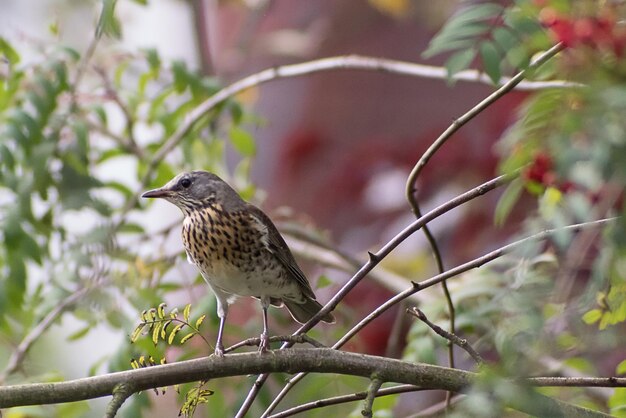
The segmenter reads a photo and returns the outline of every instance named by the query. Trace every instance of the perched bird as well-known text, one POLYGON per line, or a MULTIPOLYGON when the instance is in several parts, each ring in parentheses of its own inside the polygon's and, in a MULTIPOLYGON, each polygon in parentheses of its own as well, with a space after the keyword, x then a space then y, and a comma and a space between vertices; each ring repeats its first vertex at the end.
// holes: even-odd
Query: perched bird
MULTIPOLYGON (((322 308, 304 274, 299 267, 284 240, 268 216, 257 207, 242 200, 235 190, 215 174, 204 171, 181 173, 161 188, 144 192, 143 198, 163 198, 181 209, 184 215, 182 238, 189 262, 197 267, 217 298, 217 313, 220 321, 215 351, 216 355, 223 356, 222 335, 229 305, 238 296, 251 296, 260 299, 263 311, 263 330, 259 347, 260 352, 267 351, 268 344, 267 308, 271 305, 280 307, 285 305, 294 319, 300 323, 305 323, 322 308)), ((326 314, 321 320, 331 324, 335 320, 331 314, 326 314)))

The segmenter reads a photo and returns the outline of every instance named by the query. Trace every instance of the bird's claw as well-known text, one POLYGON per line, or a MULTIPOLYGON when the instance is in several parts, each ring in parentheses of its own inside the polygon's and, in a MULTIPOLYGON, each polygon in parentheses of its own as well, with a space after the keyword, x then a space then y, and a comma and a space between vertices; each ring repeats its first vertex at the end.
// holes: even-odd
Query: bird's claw
POLYGON ((264 353, 268 352, 269 348, 269 338, 268 334, 264 333, 263 332, 260 336, 259 350, 257 351, 260 353, 264 353))
POLYGON ((214 355, 217 357, 224 357, 224 350, 223 346, 219 345, 216 345, 214 352, 214 355))

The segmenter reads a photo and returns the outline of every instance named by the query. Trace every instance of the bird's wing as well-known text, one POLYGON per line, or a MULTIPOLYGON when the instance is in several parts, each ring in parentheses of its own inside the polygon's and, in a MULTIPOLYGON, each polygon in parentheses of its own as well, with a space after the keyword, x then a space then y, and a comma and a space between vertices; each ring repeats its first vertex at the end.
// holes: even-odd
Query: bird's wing
POLYGON ((269 217, 258 208, 249 204, 249 211, 253 225, 262 235, 262 241, 266 247, 266 249, 276 256, 276 257, 286 268, 297 281, 305 295, 311 298, 315 299, 315 295, 306 277, 297 264, 293 256, 286 243, 269 217))

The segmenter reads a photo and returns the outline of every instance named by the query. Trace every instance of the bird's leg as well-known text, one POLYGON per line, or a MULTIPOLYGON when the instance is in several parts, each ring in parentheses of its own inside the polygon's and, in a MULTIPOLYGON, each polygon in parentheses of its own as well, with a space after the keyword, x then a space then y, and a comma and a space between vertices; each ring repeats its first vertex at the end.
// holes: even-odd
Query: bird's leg
POLYGON ((224 347, 222 341, 222 337, 226 318, 224 317, 226 316, 220 316, 219 319, 220 319, 218 332, 216 344, 214 354, 219 357, 223 357, 224 355, 224 347))
POLYGON ((260 336, 259 353, 264 353, 268 351, 269 344, 268 323, 267 311, 270 304, 270 298, 263 297, 261 300, 263 316, 263 330, 260 336))
POLYGON ((218 296, 217 299, 217 314, 220 320, 219 325, 217 339, 214 354, 219 357, 224 357, 224 348, 222 340, 223 333, 227 314, 228 307, 228 303, 223 303, 218 296))

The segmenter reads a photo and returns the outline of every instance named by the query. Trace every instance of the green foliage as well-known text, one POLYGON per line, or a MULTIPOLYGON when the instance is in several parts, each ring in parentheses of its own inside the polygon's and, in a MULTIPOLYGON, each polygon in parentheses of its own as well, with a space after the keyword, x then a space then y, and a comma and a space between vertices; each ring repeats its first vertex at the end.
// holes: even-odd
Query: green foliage
MULTIPOLYGON (((232 142, 242 161, 234 171, 238 186, 248 193, 255 192, 248 175, 255 146, 249 133, 251 117, 234 99, 228 100, 201 117, 180 139, 175 151, 154 159, 159 151, 188 117, 189 112, 221 88, 215 79, 204 76, 180 63, 164 61, 154 49, 131 54, 107 49, 108 58, 94 66, 91 57, 65 47, 38 49, 28 64, 22 64, 21 53, 7 40, 0 37, 0 57, 3 66, 0 78, 0 296, 0 331, 4 336, 1 349, 15 347, 48 314, 60 305, 64 306, 57 319, 67 310, 79 324, 67 335, 67 343, 97 337, 99 326, 109 327, 122 335, 133 328, 132 312, 139 312, 146 306, 156 306, 183 285, 165 278, 175 267, 176 254, 165 254, 158 250, 170 230, 148 232, 143 214, 150 206, 136 204, 141 190, 164 183, 181 170, 202 168, 230 177, 224 159, 231 129, 240 134, 232 142), (64 305, 77 292, 84 292, 78 301, 64 305), (139 253, 148 240, 154 252, 139 253)), ((139 338, 131 347, 126 344, 95 363, 90 373, 107 367, 112 370, 128 370, 128 359, 136 356, 136 366, 148 366, 151 359, 165 359, 167 345, 180 346, 199 333, 204 316, 193 320, 169 311, 167 320, 158 316, 162 309, 145 313, 157 315, 144 324, 143 331, 149 333, 150 339, 139 338)), ((115 0, 95 3, 101 12, 94 43, 102 36, 121 37, 121 25, 115 14, 115 0)), ((135 395, 127 408, 136 415, 150 404, 149 397, 135 395)), ((182 356, 188 356, 195 351, 187 344, 182 356)))
MULTIPOLYGON (((191 304, 187 304, 183 310, 183 319, 179 318, 179 310, 176 308, 166 313, 166 303, 161 303, 158 307, 142 311, 141 316, 141 320, 132 333, 130 337, 131 343, 135 343, 142 335, 148 335, 155 346, 161 341, 165 342, 168 345, 173 345, 178 337, 178 344, 182 345, 195 336, 199 335, 203 338, 199 329, 207 315, 202 315, 194 321, 190 320, 191 304)), ((208 342, 204 340, 209 346, 208 342)))
POLYGON ((532 54, 539 48, 548 46, 547 39, 536 19, 536 10, 526 1, 518 1, 505 8, 501 4, 489 2, 466 6, 448 20, 443 27, 431 41, 423 56, 427 58, 444 53, 451 53, 445 64, 450 80, 457 73, 470 67, 477 57, 479 60, 481 69, 486 73, 494 84, 498 84, 504 71, 524 69, 528 66, 532 54))
POLYGON ((184 416, 182 417, 188 418, 193 416, 198 405, 208 403, 209 397, 213 395, 214 391, 202 388, 207 382, 199 382, 196 386, 186 392, 185 396, 184 401, 180 409, 179 416, 184 416))

